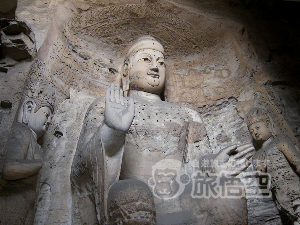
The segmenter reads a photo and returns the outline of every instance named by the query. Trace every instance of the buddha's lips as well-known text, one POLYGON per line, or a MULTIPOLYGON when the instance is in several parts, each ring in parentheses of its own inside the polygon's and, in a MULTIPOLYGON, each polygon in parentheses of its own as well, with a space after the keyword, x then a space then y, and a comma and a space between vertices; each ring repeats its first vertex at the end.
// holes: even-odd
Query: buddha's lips
POLYGON ((152 77, 154 78, 158 78, 161 77, 157 74, 147 74, 147 75, 152 77))

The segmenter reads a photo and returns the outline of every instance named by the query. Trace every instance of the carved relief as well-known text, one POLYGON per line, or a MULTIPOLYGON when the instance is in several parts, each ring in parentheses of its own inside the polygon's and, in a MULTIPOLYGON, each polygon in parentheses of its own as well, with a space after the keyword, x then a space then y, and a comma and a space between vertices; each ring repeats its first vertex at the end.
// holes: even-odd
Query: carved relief
POLYGON ((156 224, 155 206, 152 193, 148 186, 143 182, 136 180, 121 180, 114 184, 110 189, 108 197, 108 224, 133 224, 152 225, 156 224))
POLYGON ((133 41, 139 37, 141 33, 150 33, 162 40, 164 40, 162 43, 165 47, 167 55, 174 55, 180 53, 186 53, 184 54, 195 52, 199 49, 201 41, 201 35, 188 23, 174 15, 166 11, 158 4, 128 4, 126 5, 116 5, 98 9, 93 11, 89 11, 74 17, 66 25, 64 33, 75 47, 79 47, 82 43, 79 38, 83 35, 87 35, 96 38, 101 38, 101 42, 107 45, 111 45, 115 44, 119 51, 123 52, 126 49, 120 44, 133 41))

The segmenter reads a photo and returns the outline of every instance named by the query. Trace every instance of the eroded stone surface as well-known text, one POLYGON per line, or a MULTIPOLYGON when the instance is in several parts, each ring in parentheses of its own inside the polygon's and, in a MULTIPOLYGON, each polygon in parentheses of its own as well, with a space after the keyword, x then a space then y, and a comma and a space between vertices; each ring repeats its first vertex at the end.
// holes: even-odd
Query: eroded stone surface
MULTIPOLYGON (((297 113, 298 105, 298 89, 285 74, 298 74, 294 63, 297 59, 297 44, 292 39, 298 31, 291 26, 286 26, 287 22, 279 12, 274 19, 267 18, 270 14, 261 12, 265 9, 273 10, 277 3, 268 1, 267 8, 265 2, 233 1, 183 1, 179 0, 169 1, 104 1, 98 2, 74 1, 58 8, 46 39, 29 74, 32 81, 40 79, 53 82, 57 89, 57 103, 59 114, 56 121, 44 138, 43 147, 47 153, 46 166, 42 176, 44 181, 49 181, 50 188, 42 187, 40 198, 45 204, 40 210, 38 220, 50 224, 54 222, 71 224, 70 185, 67 181, 73 156, 75 151, 84 115, 92 99, 104 95, 106 85, 115 82, 127 48, 139 34, 152 34, 166 46, 167 78, 165 100, 186 105, 203 114, 207 132, 191 134, 191 140, 199 135, 206 141, 198 146, 202 155, 207 145, 213 153, 235 140, 239 144, 250 142, 250 136, 241 118, 245 118, 247 111, 254 106, 263 106, 271 112, 277 126, 297 144, 299 137, 297 113), (111 16, 120 11, 125 13, 116 16, 127 20, 121 21, 114 25, 121 28, 116 31, 110 28, 113 18, 102 17, 104 12, 111 16), (276 34, 283 26, 285 31, 280 35, 276 34), (138 5, 125 9, 127 3, 138 5), (255 11, 255 16, 251 16, 248 9, 255 11), (184 44, 186 40, 190 43, 186 49, 184 44), (141 4, 152 4, 156 6, 141 6, 141 4), (108 19, 100 23, 99 17, 108 19), (79 30, 75 27, 79 24, 83 29, 79 30), (94 15, 98 22, 93 23, 94 15), (194 30, 186 32, 190 27, 194 30), (186 29, 181 29, 184 24, 186 29)), ((45 36, 56 5, 61 1, 20 1, 18 12, 19 17, 29 19, 41 43, 45 36)), ((1 136, 6 137, 18 106, 18 101, 21 97, 20 86, 13 86, 20 83, 10 66, 16 65, 16 61, 9 59, 2 59, 6 66, 1 67, 2 79, 11 84, 1 90, 6 93, 4 100, 12 101, 12 109, 1 108, 1 136), (8 92, 9 86, 14 88, 8 92)), ((249 224, 264 224, 266 215, 276 224, 280 223, 276 207, 259 200, 248 199, 249 224)), ((208 209, 203 209, 203 219, 208 209)), ((18 67, 21 72, 23 68, 18 67)))
POLYGON ((11 20, 5 19, 1 19, 1 28, 2 26, 1 35, 1 48, 3 56, 11 58, 15 60, 20 61, 26 59, 31 59, 35 56, 36 52, 34 35, 31 30, 28 26, 24 21, 11 20))

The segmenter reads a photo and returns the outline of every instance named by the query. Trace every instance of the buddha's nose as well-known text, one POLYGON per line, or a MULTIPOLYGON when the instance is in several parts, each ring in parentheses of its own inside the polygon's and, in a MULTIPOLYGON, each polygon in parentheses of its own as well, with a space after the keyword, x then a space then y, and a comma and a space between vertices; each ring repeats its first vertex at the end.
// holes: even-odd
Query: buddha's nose
POLYGON ((155 72, 158 72, 159 71, 157 62, 156 61, 152 61, 151 66, 151 68, 150 69, 155 72))

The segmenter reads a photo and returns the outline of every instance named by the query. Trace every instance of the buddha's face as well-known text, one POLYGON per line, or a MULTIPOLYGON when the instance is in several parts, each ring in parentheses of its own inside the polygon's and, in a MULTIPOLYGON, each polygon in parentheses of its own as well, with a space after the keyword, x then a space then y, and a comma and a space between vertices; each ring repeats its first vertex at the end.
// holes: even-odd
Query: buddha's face
POLYGON ((51 110, 48 108, 50 107, 42 107, 36 112, 32 112, 28 121, 28 126, 36 133, 38 137, 40 137, 46 132, 51 121, 51 110))
POLYGON ((165 82, 165 69, 164 56, 162 52, 152 49, 142 49, 134 54, 129 61, 128 69, 129 69, 128 73, 130 81, 130 89, 143 91, 155 94, 159 94, 163 91, 165 82))
POLYGON ((272 135, 270 129, 267 125, 266 123, 259 121, 260 122, 253 123, 249 128, 249 130, 254 140, 259 142, 263 142, 269 139, 272 135))

